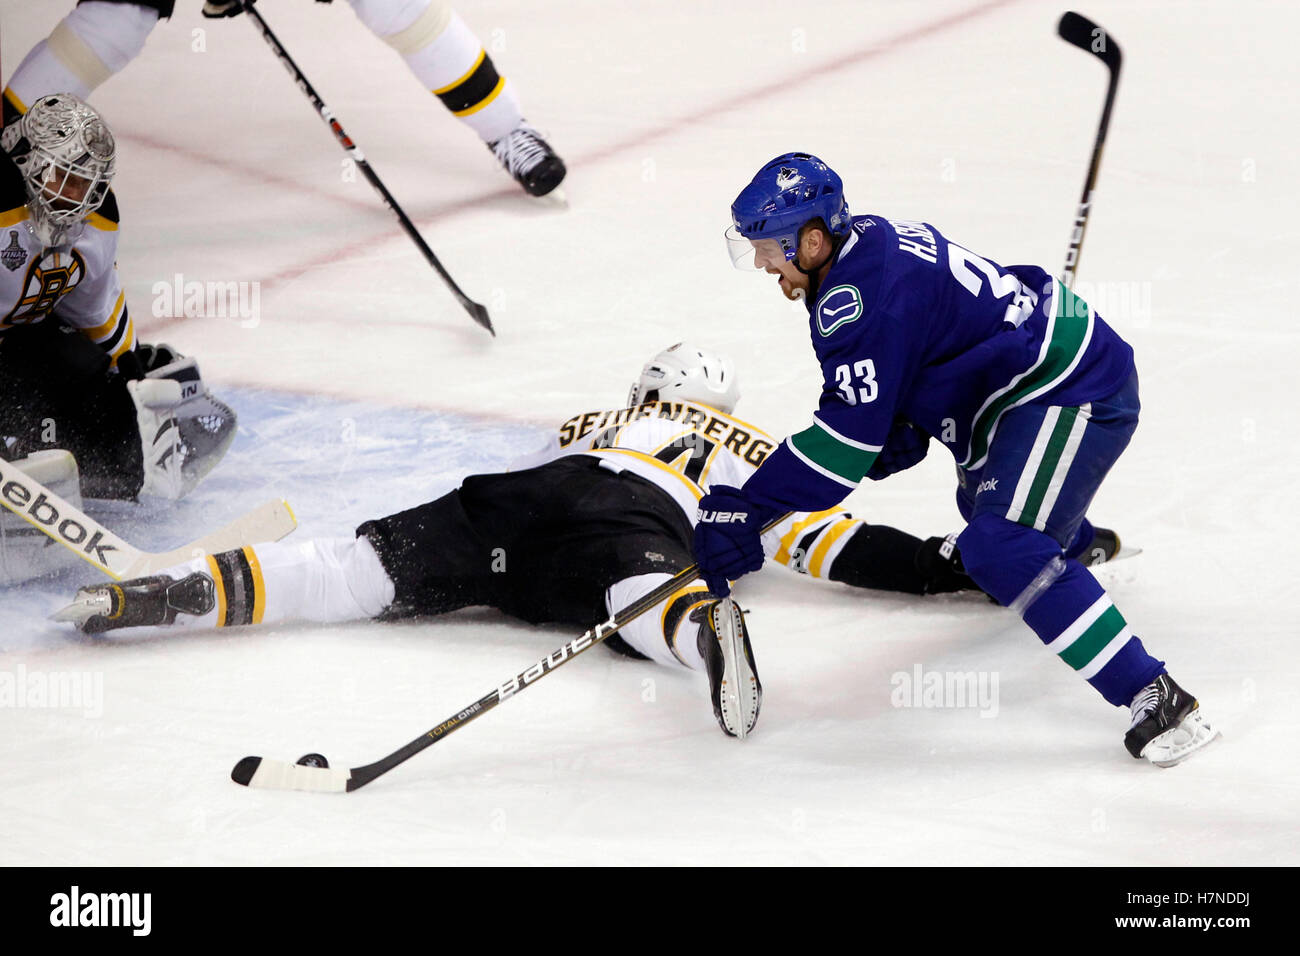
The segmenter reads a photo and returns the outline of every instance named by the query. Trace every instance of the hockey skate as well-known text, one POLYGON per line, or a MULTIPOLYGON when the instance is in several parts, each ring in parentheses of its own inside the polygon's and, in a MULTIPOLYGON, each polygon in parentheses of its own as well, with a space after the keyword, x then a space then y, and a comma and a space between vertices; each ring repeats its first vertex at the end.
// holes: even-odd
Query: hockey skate
POLYGON ((1199 702, 1175 683, 1169 675, 1162 674, 1138 693, 1131 703, 1132 723, 1125 737, 1125 746, 1134 758, 1145 757, 1158 767, 1172 767, 1208 745, 1221 734, 1212 727, 1199 709, 1199 702))
POLYGON ((179 614, 198 616, 208 613, 216 605, 213 579, 205 573, 195 572, 177 581, 165 575, 139 578, 123 582, 84 587, 79 590, 72 603, 54 614, 52 620, 72 622, 82 633, 95 634, 121 628, 143 626, 164 626, 174 624, 179 614))
POLYGON ((716 718, 725 734, 743 739, 753 730, 761 707, 762 687, 758 677, 743 614, 733 601, 726 599, 704 604, 692 611, 691 620, 699 623, 697 646, 705 662, 711 688, 711 697, 716 718))
POLYGON ((1078 560, 1087 566, 1095 566, 1114 561, 1128 559, 1141 553, 1142 549, 1125 546, 1116 531, 1106 528, 1094 527, 1093 538, 1084 551, 1079 555, 1078 560))
POLYGON ((566 174, 565 164, 538 132, 525 121, 521 121, 520 125, 500 139, 488 145, 502 166, 530 195, 540 197, 552 192, 563 180, 566 174))

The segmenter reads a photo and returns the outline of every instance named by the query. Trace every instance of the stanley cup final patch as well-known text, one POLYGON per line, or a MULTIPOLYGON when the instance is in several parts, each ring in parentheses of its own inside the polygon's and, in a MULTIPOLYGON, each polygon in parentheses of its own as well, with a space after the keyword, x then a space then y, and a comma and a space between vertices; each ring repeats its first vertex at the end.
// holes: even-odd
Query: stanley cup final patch
POLYGON ((0 250, 0 263, 11 272, 15 271, 24 265, 28 257, 28 252, 20 245, 17 231, 10 230, 9 234, 10 240, 7 246, 0 250))
POLYGON ((816 310, 816 322, 819 333, 824 337, 829 337, 836 329, 857 319, 863 314, 863 304, 859 290, 853 285, 839 285, 826 292, 819 300, 816 310))

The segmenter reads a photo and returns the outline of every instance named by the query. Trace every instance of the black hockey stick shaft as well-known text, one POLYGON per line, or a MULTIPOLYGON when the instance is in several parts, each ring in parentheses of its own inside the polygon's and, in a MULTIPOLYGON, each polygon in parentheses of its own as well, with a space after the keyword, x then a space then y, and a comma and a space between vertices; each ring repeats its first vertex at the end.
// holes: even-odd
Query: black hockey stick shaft
POLYGON ((1072 228, 1062 279, 1066 286, 1072 286, 1076 275, 1083 241, 1091 209, 1093 191, 1097 181, 1102 154, 1120 77, 1122 58, 1121 50, 1114 38, 1090 19, 1072 11, 1064 13, 1058 24, 1058 34, 1065 41, 1097 57, 1107 67, 1109 74, 1108 88, 1085 183, 1072 228))
MULTIPOLYGON (((399 749, 374 763, 350 769, 346 790, 353 792, 480 717, 585 651, 597 645, 694 580, 699 574, 698 564, 692 564, 605 621, 564 645, 399 749)), ((261 757, 242 758, 231 773, 235 782, 248 785, 261 762, 261 757)), ((766 533, 791 515, 785 513, 766 524, 760 533, 766 533)))
POLYGON ((252 19, 275 54, 292 76, 353 162, 360 170, 428 262, 436 271, 473 319, 495 336, 495 332, 486 308, 468 297, 454 280, 364 157, 363 153, 346 133, 337 118, 321 98, 256 9, 254 0, 241 0, 242 9, 252 19))

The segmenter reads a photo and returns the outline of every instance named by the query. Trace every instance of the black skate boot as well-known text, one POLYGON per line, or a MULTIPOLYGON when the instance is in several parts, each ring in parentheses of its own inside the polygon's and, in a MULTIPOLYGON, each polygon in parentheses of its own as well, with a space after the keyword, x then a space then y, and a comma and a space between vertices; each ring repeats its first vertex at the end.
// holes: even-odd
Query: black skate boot
POLYGON ((751 732, 757 720, 762 701, 762 687, 758 677, 743 614, 730 598, 703 604, 691 612, 690 619, 699 623, 697 647, 706 664, 715 716, 725 734, 743 739, 751 732))
POLYGON ((505 136, 487 145, 508 173, 532 196, 543 196, 553 191, 562 181, 566 174, 565 164, 535 129, 522 120, 520 125, 505 136))
POLYGON ((1206 746, 1220 735, 1206 720, 1200 711, 1198 701, 1175 683, 1169 675, 1162 674, 1138 693, 1131 703, 1132 722, 1123 742, 1133 758, 1145 757, 1157 766, 1170 768, 1206 746))
POLYGON ((1113 560, 1122 551, 1122 544, 1117 533, 1110 529, 1094 526, 1094 532, 1093 539, 1079 556, 1078 560, 1086 566, 1096 566, 1113 560))
POLYGON ((52 619, 73 622, 82 633, 93 634, 125 627, 171 625, 179 614, 198 616, 208 613, 216 605, 213 579, 205 573, 195 572, 180 580, 161 575, 81 588, 72 603, 55 614, 52 619))

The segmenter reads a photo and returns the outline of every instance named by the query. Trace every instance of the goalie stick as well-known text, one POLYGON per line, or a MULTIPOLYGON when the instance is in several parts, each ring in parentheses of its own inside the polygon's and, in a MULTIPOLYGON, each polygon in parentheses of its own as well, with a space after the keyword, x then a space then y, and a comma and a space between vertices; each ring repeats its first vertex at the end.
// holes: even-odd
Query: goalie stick
POLYGON ((279 540, 296 528, 296 520, 287 502, 282 500, 271 501, 247 513, 221 529, 171 551, 155 553, 136 548, 7 461, 0 459, 0 504, 113 579, 120 580, 152 574, 162 569, 191 559, 199 553, 216 553, 253 544, 279 540))
MULTIPOLYGON (((630 605, 514 676, 406 745, 373 763, 349 769, 289 762, 251 756, 241 759, 232 770, 231 777, 236 783, 253 788, 331 792, 351 792, 362 787, 486 713, 585 651, 597 645, 693 580, 698 574, 698 565, 692 564, 630 605)), ((766 533, 790 515, 786 512, 764 526, 761 533, 766 533)))
POLYGON ((1122 62, 1121 48, 1105 30, 1083 15, 1070 11, 1061 16, 1057 29, 1058 35, 1068 43, 1098 57, 1109 71, 1109 83, 1087 175, 1075 218, 1066 256, 1062 280, 1067 287, 1072 286, 1078 267, 1078 262, 1091 208, 1092 198, 1119 80, 1122 62))
POLYGON ((292 58, 288 54, 255 7, 254 0, 239 0, 243 10, 257 26, 268 44, 331 130, 350 158, 361 171, 429 263, 438 273, 460 303, 475 321, 495 336, 495 332, 487 310, 483 305, 472 300, 462 291, 366 160, 361 150, 346 133, 333 113, 323 101, 292 58))

